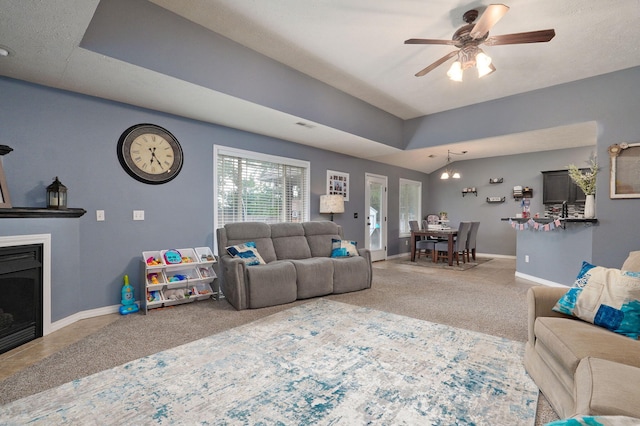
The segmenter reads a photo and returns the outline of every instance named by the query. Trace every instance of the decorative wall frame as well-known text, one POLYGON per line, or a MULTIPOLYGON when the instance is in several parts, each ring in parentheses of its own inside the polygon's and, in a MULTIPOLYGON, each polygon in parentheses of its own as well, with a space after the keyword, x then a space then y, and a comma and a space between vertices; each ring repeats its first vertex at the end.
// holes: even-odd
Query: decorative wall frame
POLYGON ((327 170, 327 183, 326 194, 331 195, 336 194, 344 196, 344 201, 349 201, 349 173, 338 172, 338 171, 327 170))
POLYGON ((12 207, 11 203, 8 189, 4 172, 2 165, 2 161, 0 158, 0 208, 10 208, 12 207))
POLYGON ((610 157, 610 199, 636 198, 640 198, 640 143, 623 143, 611 145, 608 149, 610 157))

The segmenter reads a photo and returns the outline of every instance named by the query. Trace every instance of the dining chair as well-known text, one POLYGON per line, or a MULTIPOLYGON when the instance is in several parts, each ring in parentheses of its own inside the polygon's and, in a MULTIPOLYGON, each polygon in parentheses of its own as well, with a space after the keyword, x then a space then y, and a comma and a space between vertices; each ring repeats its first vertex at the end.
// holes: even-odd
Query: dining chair
MULTIPOLYGON (((429 240, 421 238, 422 239, 416 240, 415 245, 417 258, 420 258, 423 249, 425 251, 425 255, 427 255, 427 251, 431 251, 433 255, 434 253, 435 245, 436 241, 429 240)), ((412 231, 416 231, 420 230, 418 221, 409 221, 410 228, 412 231)))
MULTIPOLYGON (((457 236, 454 241, 453 255, 458 266, 459 264, 460 257, 462 257, 463 263, 466 263, 465 256, 466 244, 471 226, 471 222, 460 222, 458 229, 457 236)), ((441 259, 446 259, 448 256, 448 241, 442 241, 435 244, 436 258, 436 262, 441 259)))
POLYGON ((477 234, 480 222, 471 222, 471 227, 469 231, 468 238, 466 244, 466 253, 467 261, 471 262, 470 261, 470 254, 474 261, 476 260, 476 248, 477 234))

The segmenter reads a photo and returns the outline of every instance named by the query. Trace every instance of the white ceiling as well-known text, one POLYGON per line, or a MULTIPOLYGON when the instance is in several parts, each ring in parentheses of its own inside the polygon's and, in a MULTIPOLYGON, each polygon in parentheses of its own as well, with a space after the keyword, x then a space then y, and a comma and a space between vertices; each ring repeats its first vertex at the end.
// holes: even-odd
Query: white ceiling
MULTIPOLYGON (((480 80, 467 70, 463 83, 450 82, 445 75, 449 62, 421 78, 413 77, 416 72, 453 50, 449 45, 403 45, 407 38, 449 39, 462 24, 462 13, 473 8, 484 9, 490 1, 396 0, 329 0, 306 2, 295 0, 150 0, 158 5, 403 119, 408 119, 590 77, 640 65, 640 45, 635 42, 640 15, 640 0, 512 0, 508 14, 490 31, 494 35, 554 28, 557 36, 549 43, 485 47, 485 52, 491 56, 498 71, 480 80)), ((252 103, 98 54, 78 47, 98 4, 98 0, 0 0, 0 45, 10 50, 10 56, 0 59, 1 75, 175 114, 430 173, 445 164, 447 149, 470 151, 466 159, 596 144, 596 128, 593 122, 444 146, 405 151, 252 103), (315 125, 313 129, 290 125, 299 120, 315 125)))

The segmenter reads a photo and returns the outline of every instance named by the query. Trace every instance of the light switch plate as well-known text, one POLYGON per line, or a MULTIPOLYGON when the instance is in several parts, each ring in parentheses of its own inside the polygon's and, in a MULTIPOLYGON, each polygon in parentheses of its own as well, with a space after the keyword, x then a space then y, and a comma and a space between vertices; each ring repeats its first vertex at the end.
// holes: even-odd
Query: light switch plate
POLYGON ((136 221, 141 221, 145 220, 144 214, 144 210, 134 210, 133 213, 133 220, 136 221))
POLYGON ((103 210, 96 210, 96 221, 105 221, 105 211, 103 210))

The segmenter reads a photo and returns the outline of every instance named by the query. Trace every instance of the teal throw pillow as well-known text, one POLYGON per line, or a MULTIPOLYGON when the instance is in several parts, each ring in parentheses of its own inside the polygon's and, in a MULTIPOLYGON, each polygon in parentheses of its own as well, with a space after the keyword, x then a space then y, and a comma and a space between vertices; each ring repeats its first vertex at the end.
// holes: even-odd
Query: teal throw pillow
POLYGON ((636 339, 640 337, 640 276, 632 272, 590 265, 584 263, 574 285, 560 299, 553 308, 554 311, 573 316, 620 334, 636 339))
POLYGON ((260 255, 256 247, 256 242, 246 242, 246 243, 228 247, 226 247, 227 252, 232 256, 241 258, 247 266, 251 266, 255 265, 266 264, 266 263, 260 255))
POLYGON ((545 424, 545 426, 636 426, 640 423, 638 419, 625 416, 578 416, 568 419, 555 421, 545 424))
POLYGON ((337 239, 332 239, 332 248, 331 257, 334 258, 348 257, 359 256, 357 248, 357 242, 353 241, 348 241, 337 239))
POLYGON ((585 276, 589 270, 590 270, 596 266, 589 263, 590 262, 583 261, 580 269, 576 277, 573 287, 564 295, 561 298, 554 307, 553 310, 568 315, 573 315, 573 311, 578 295, 581 293, 582 289, 586 284, 586 280, 585 276))

